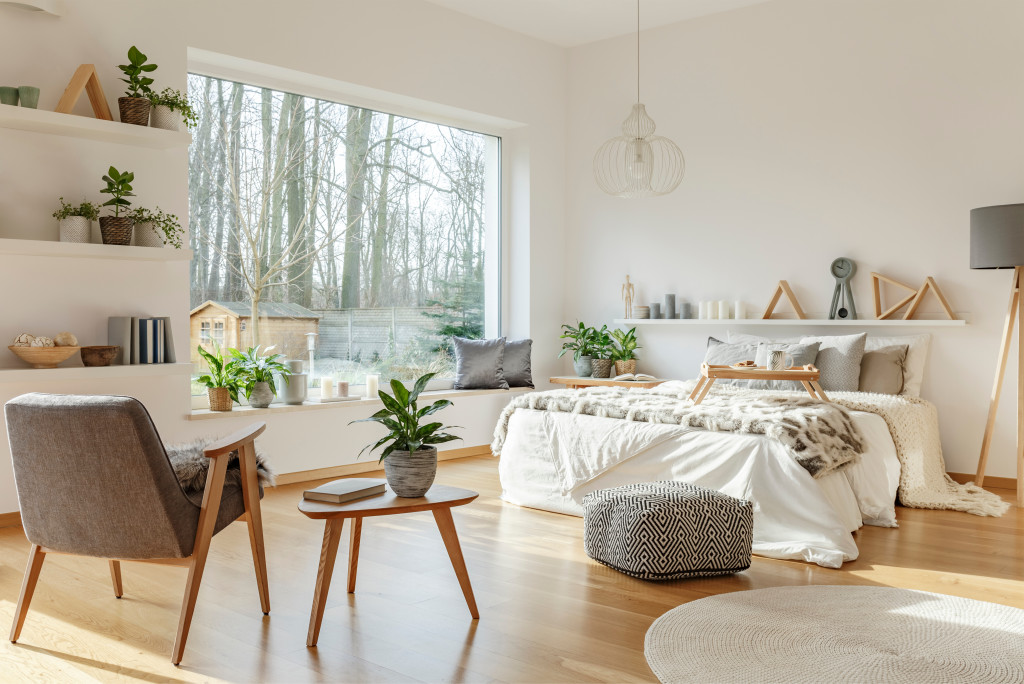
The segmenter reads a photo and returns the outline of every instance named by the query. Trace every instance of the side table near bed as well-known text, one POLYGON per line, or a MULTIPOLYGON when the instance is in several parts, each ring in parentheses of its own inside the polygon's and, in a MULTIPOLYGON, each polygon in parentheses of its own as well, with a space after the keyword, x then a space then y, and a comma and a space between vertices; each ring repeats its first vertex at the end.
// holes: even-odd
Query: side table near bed
POLYGON ((663 379, 659 379, 648 381, 639 381, 617 380, 606 378, 556 376, 548 379, 551 384, 565 385, 567 389, 577 389, 587 387, 601 386, 631 388, 642 388, 647 389, 655 387, 667 381, 663 379))

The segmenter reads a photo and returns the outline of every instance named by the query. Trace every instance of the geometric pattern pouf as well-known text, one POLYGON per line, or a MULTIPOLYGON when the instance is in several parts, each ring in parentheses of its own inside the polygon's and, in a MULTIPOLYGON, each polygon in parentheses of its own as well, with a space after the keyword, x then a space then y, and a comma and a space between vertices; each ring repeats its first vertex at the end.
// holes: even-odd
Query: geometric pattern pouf
POLYGON ((751 502, 734 498, 714 490, 682 482, 663 481, 629 485, 594 491, 583 497, 585 551, 589 557, 633 577, 649 580, 662 580, 736 573, 749 568, 751 562, 753 523, 753 506, 751 502))

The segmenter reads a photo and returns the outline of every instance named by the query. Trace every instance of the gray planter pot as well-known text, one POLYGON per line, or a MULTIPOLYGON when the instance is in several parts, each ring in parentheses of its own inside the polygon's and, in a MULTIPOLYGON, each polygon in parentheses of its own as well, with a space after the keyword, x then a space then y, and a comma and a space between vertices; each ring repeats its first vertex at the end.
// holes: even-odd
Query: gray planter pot
POLYGON ((171 109, 164 105, 158 105, 153 107, 150 115, 150 126, 156 128, 175 131, 180 131, 183 121, 181 113, 171 109))
POLYGON ((590 377, 592 373, 592 356, 581 356, 579 360, 574 359, 574 369, 578 377, 590 377))
POLYGON ((275 395, 271 389, 269 383, 265 382, 257 382, 254 386, 253 390, 248 400, 251 407, 258 408, 268 408, 273 400, 275 395))
POLYGON ((433 447, 426 447, 414 453, 406 451, 393 451, 384 461, 385 473, 388 484, 392 490, 397 496, 407 498, 415 498, 423 496, 434 482, 437 468, 437 450, 433 447))
POLYGON ((293 405, 299 405, 303 403, 307 396, 307 385, 308 375, 304 373, 295 373, 286 378, 281 378, 284 385, 284 400, 286 404, 293 405))

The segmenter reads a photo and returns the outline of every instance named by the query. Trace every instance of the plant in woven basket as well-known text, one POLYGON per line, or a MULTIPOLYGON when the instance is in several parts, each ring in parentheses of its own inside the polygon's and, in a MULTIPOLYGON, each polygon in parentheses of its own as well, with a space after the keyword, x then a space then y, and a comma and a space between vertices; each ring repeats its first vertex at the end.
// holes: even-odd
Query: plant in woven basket
POLYGON ((198 115, 185 94, 170 88, 166 88, 159 93, 151 92, 148 97, 154 109, 153 122, 154 127, 166 128, 166 126, 157 124, 157 114, 162 106, 170 112, 177 112, 187 128, 192 129, 198 124, 198 115))
POLYGON ((615 347, 612 352, 611 358, 615 363, 616 374, 631 373, 635 372, 636 368, 636 350, 641 348, 638 344, 635 327, 627 331, 616 329, 611 333, 615 343, 615 347))
POLYGON ((238 403, 238 392, 243 386, 239 365, 233 360, 226 359, 219 346, 214 342, 212 353, 199 346, 198 353, 207 362, 209 372, 197 378, 197 382, 207 387, 212 410, 230 411, 232 407, 232 402, 238 403))
POLYGON ((80 205, 73 205, 66 203, 63 197, 59 197, 60 208, 53 213, 53 219, 62 220, 73 217, 81 217, 93 221, 98 219, 99 215, 99 207, 96 205, 84 199, 80 205))
POLYGON ((137 240, 137 244, 142 244, 142 235, 141 231, 144 227, 152 232, 154 239, 178 249, 182 249, 185 231, 176 215, 166 213, 158 207, 153 211, 142 207, 138 207, 132 211, 130 215, 134 222, 137 240))
POLYGON ((120 172, 112 165, 102 179, 107 185, 99 191, 112 197, 101 205, 105 207, 109 206, 113 208, 113 216, 105 216, 100 218, 101 233, 104 244, 130 245, 134 223, 134 219, 127 211, 131 204, 127 197, 133 197, 132 186, 134 179, 134 172, 120 172), (121 215, 124 210, 125 215, 121 215))
POLYGON ((607 325, 603 325, 601 329, 595 330, 594 339, 592 346, 592 375, 596 378, 606 378, 610 376, 612 365, 612 355, 615 349, 614 342, 607 325))
POLYGON ((139 51, 135 45, 128 50, 128 64, 119 65, 119 69, 123 72, 124 76, 121 80, 128 85, 124 96, 118 99, 119 108, 122 122, 138 125, 148 125, 151 104, 148 98, 152 91, 150 87, 155 80, 147 75, 157 70, 157 64, 147 63, 147 56, 139 51))

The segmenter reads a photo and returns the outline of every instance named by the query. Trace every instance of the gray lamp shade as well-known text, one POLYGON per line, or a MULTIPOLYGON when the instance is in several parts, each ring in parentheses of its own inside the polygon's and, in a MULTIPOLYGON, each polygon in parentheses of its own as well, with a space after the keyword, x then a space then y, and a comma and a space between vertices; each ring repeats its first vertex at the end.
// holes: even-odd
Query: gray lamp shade
POLYGON ((1010 268, 1024 265, 1024 204, 1010 204, 972 209, 970 219, 970 268, 975 269, 987 269, 1010 268))

